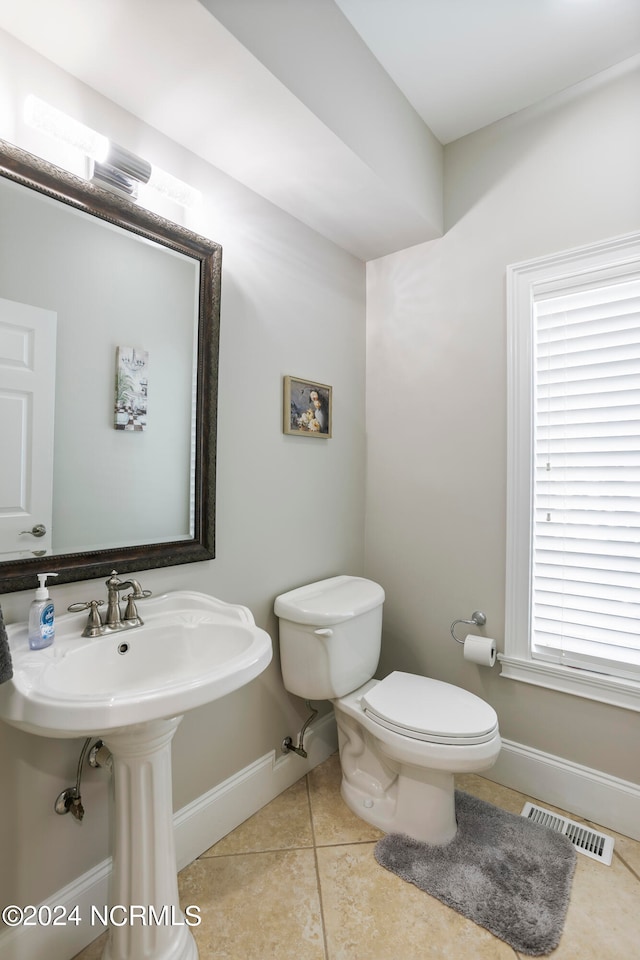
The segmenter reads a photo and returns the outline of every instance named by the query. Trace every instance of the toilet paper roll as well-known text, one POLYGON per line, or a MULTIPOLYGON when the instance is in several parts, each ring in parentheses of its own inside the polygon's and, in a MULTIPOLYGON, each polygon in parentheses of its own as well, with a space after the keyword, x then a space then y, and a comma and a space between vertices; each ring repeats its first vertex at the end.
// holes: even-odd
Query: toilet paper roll
POLYGON ((495 664, 496 656, 496 642, 494 639, 481 637, 472 635, 467 635, 464 642, 464 659, 477 664, 491 667, 495 664))

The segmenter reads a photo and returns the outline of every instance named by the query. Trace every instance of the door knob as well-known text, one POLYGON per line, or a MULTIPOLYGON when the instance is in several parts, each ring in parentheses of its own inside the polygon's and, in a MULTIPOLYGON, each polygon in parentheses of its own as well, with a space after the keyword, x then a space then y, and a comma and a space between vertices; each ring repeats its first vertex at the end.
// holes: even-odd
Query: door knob
POLYGON ((21 531, 20 535, 24 534, 28 534, 38 538, 43 537, 46 533, 46 528, 44 524, 35 524, 31 530, 27 530, 21 531))

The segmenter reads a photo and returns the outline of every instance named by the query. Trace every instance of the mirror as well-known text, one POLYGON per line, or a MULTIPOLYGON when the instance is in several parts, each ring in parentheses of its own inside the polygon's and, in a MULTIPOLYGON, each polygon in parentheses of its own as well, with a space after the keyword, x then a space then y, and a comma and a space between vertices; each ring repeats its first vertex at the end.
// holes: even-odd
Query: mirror
POLYGON ((0 561, 0 593, 35 588, 39 571, 58 572, 56 583, 106 576, 115 568, 120 573, 209 559, 214 557, 216 410, 222 247, 117 195, 85 181, 0 140, 0 561))

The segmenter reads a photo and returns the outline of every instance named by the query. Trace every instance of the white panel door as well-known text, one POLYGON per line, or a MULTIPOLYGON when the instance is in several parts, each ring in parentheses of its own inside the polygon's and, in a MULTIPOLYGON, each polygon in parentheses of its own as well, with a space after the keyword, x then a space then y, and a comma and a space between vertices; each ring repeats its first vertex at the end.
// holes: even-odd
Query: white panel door
POLYGON ((52 311, 0 298, 0 559, 27 557, 50 552, 52 543, 52 504, 55 384, 57 314, 52 311))

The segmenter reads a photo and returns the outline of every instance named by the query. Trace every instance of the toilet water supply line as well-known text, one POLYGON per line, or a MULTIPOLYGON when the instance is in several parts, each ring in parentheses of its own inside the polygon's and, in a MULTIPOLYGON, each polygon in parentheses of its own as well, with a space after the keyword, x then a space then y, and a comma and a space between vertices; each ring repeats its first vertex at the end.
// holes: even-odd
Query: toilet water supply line
MULTIPOLYGON (((67 788, 58 795, 54 805, 55 812, 61 816, 70 812, 79 823, 84 818, 84 809, 81 798, 81 781, 84 762, 92 738, 88 737, 85 741, 81 750, 78 762, 75 786, 67 788)), ((97 739, 89 753, 89 765, 95 768, 105 767, 111 773, 112 765, 111 753, 101 740, 97 739)))
POLYGON ((283 753, 293 752, 306 759, 308 755, 304 747, 304 736, 308 727, 318 714, 318 710, 313 708, 309 700, 305 700, 305 704, 311 713, 307 719, 299 732, 297 745, 293 746, 293 741, 291 737, 287 737, 283 740, 281 749, 283 753))

